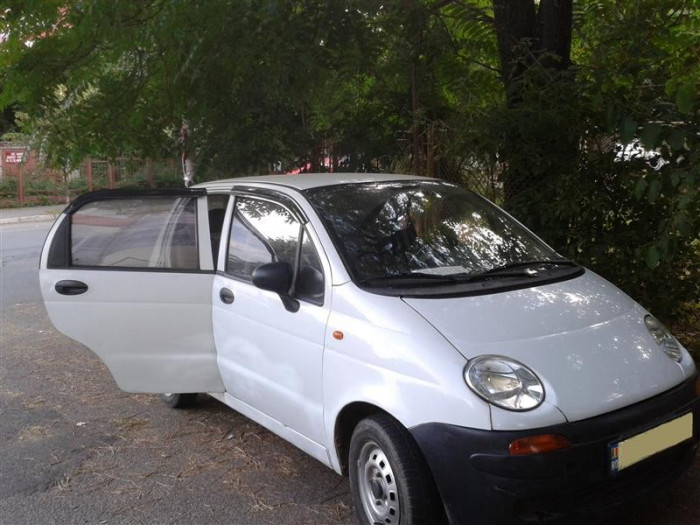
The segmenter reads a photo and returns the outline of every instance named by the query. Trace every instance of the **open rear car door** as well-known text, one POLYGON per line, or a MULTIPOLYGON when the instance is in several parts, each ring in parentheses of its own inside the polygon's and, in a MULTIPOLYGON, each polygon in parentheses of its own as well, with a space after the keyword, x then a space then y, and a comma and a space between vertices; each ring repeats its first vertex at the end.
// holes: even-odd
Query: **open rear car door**
POLYGON ((113 190, 93 192, 76 199, 57 220, 46 239, 40 262, 40 281, 42 294, 50 319, 59 331, 87 346, 104 361, 120 388, 125 391, 159 393, 224 392, 224 387, 219 374, 212 331, 211 294, 214 275, 205 190, 183 189, 134 192, 113 190))

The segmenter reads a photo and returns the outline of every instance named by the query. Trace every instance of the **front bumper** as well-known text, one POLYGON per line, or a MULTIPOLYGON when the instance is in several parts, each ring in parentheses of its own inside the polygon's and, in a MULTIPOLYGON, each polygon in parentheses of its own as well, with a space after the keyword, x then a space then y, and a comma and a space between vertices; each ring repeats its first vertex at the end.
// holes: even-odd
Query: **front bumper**
POLYGON ((632 497, 665 484, 679 475, 690 465, 697 450, 700 433, 700 399, 695 396, 694 378, 667 392, 629 407, 582 421, 523 431, 484 431, 437 423, 424 424, 411 429, 412 434, 423 452, 432 471, 451 523, 503 523, 554 520, 565 517, 587 516, 622 502, 632 497), (610 472, 609 444, 641 432, 693 411, 693 437, 614 474, 610 472), (571 441, 572 448, 528 456, 511 456, 508 451, 509 442, 522 437, 549 433, 563 435, 571 441))

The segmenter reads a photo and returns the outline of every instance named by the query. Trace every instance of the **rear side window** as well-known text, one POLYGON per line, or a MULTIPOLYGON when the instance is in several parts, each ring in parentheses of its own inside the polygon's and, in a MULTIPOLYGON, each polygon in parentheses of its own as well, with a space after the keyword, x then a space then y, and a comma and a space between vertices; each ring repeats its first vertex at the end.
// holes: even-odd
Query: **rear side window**
POLYGON ((71 216, 70 254, 72 266, 82 267, 151 268, 196 270, 199 266, 196 226, 196 199, 188 197, 158 196, 154 197, 116 199, 89 202, 71 216))

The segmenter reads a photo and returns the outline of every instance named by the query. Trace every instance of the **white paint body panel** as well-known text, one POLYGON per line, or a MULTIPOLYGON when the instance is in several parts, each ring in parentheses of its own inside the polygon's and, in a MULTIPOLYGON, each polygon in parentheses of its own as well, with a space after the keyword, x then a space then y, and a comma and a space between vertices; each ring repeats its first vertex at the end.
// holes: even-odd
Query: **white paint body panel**
MULTIPOLYGON (((574 279, 547 285, 473 297, 434 299, 404 299, 407 303, 433 325, 467 358, 488 354, 508 356, 524 363, 536 373, 545 386, 546 402, 559 408, 568 421, 577 421, 615 410, 652 397, 677 385, 693 374, 694 367, 688 358, 679 364, 668 358, 660 349, 644 326, 643 319, 646 312, 621 291, 589 270, 584 275, 574 279)), ((530 428, 543 425, 537 423, 539 408, 524 414, 493 408, 493 428, 499 430, 530 428)))
POLYGON ((286 310, 277 294, 261 290, 250 284, 219 275, 215 277, 213 299, 213 327, 218 355, 219 368, 227 392, 237 399, 252 406, 317 443, 325 443, 323 423, 323 378, 322 371, 324 336, 329 309, 302 302, 299 311, 293 313, 286 310), (219 290, 224 287, 230 289, 236 298, 232 304, 224 304, 218 299, 219 290))
POLYGON ((211 309, 210 290, 213 278, 212 274, 186 274, 61 270, 42 270, 40 282, 45 305, 55 327, 63 333, 92 349, 105 363, 121 389, 130 392, 223 392, 223 387, 216 363, 216 354, 211 328, 211 309), (54 289, 55 283, 63 279, 79 280, 88 284, 89 290, 80 296, 60 296, 54 289))
MULTIPOLYGON (((329 447, 334 443, 335 422, 340 411, 350 403, 363 402, 374 405, 391 414, 408 428, 419 424, 437 421, 475 428, 490 429, 489 406, 468 390, 462 375, 466 360, 432 327, 398 298, 370 294, 349 283, 333 289, 333 307, 328 323, 324 361, 324 398, 326 431, 329 447), (332 333, 337 330, 345 334, 342 340, 333 339, 332 333)), ((340 472, 339 460, 332 450, 333 468, 340 472)))
MULTIPOLYGON (((333 275, 347 279, 339 269, 343 265, 338 258, 331 265, 325 245, 331 245, 311 206, 293 190, 278 189, 294 199, 305 214, 312 218, 305 228, 318 254, 325 276, 324 304, 320 306, 301 301, 299 311, 293 313, 286 310, 277 294, 259 289, 251 284, 220 274, 215 277, 212 293, 213 315, 213 329, 221 375, 227 391, 234 399, 252 406, 285 428, 290 428, 311 442, 325 447, 327 441, 324 424, 323 383, 323 361, 326 326, 331 306, 333 275), (232 304, 223 304, 218 295, 221 288, 227 288, 233 292, 235 298, 232 304)), ((233 199, 229 204, 221 239, 228 239, 233 209, 233 199)), ((222 249, 219 254, 218 268, 225 268, 227 243, 222 240, 222 249)), ((248 183, 246 187, 256 186, 248 183)))

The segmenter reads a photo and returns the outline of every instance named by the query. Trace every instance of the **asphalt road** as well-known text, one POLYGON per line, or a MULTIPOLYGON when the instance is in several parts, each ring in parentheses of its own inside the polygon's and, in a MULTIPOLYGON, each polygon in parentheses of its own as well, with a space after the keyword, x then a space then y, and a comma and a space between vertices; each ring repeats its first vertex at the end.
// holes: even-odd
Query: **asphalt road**
MULTIPOLYGON (((49 223, 32 223, 0 227, 0 447, 0 524, 160 524, 353 523, 347 480, 256 424, 204 395, 196 409, 181 411, 169 409, 154 396, 121 393, 101 362, 89 350, 53 330, 41 302, 37 275, 38 257, 49 223)), ((627 525, 700 524, 700 461, 696 461, 692 469, 671 486, 609 516, 605 522, 627 525)))

